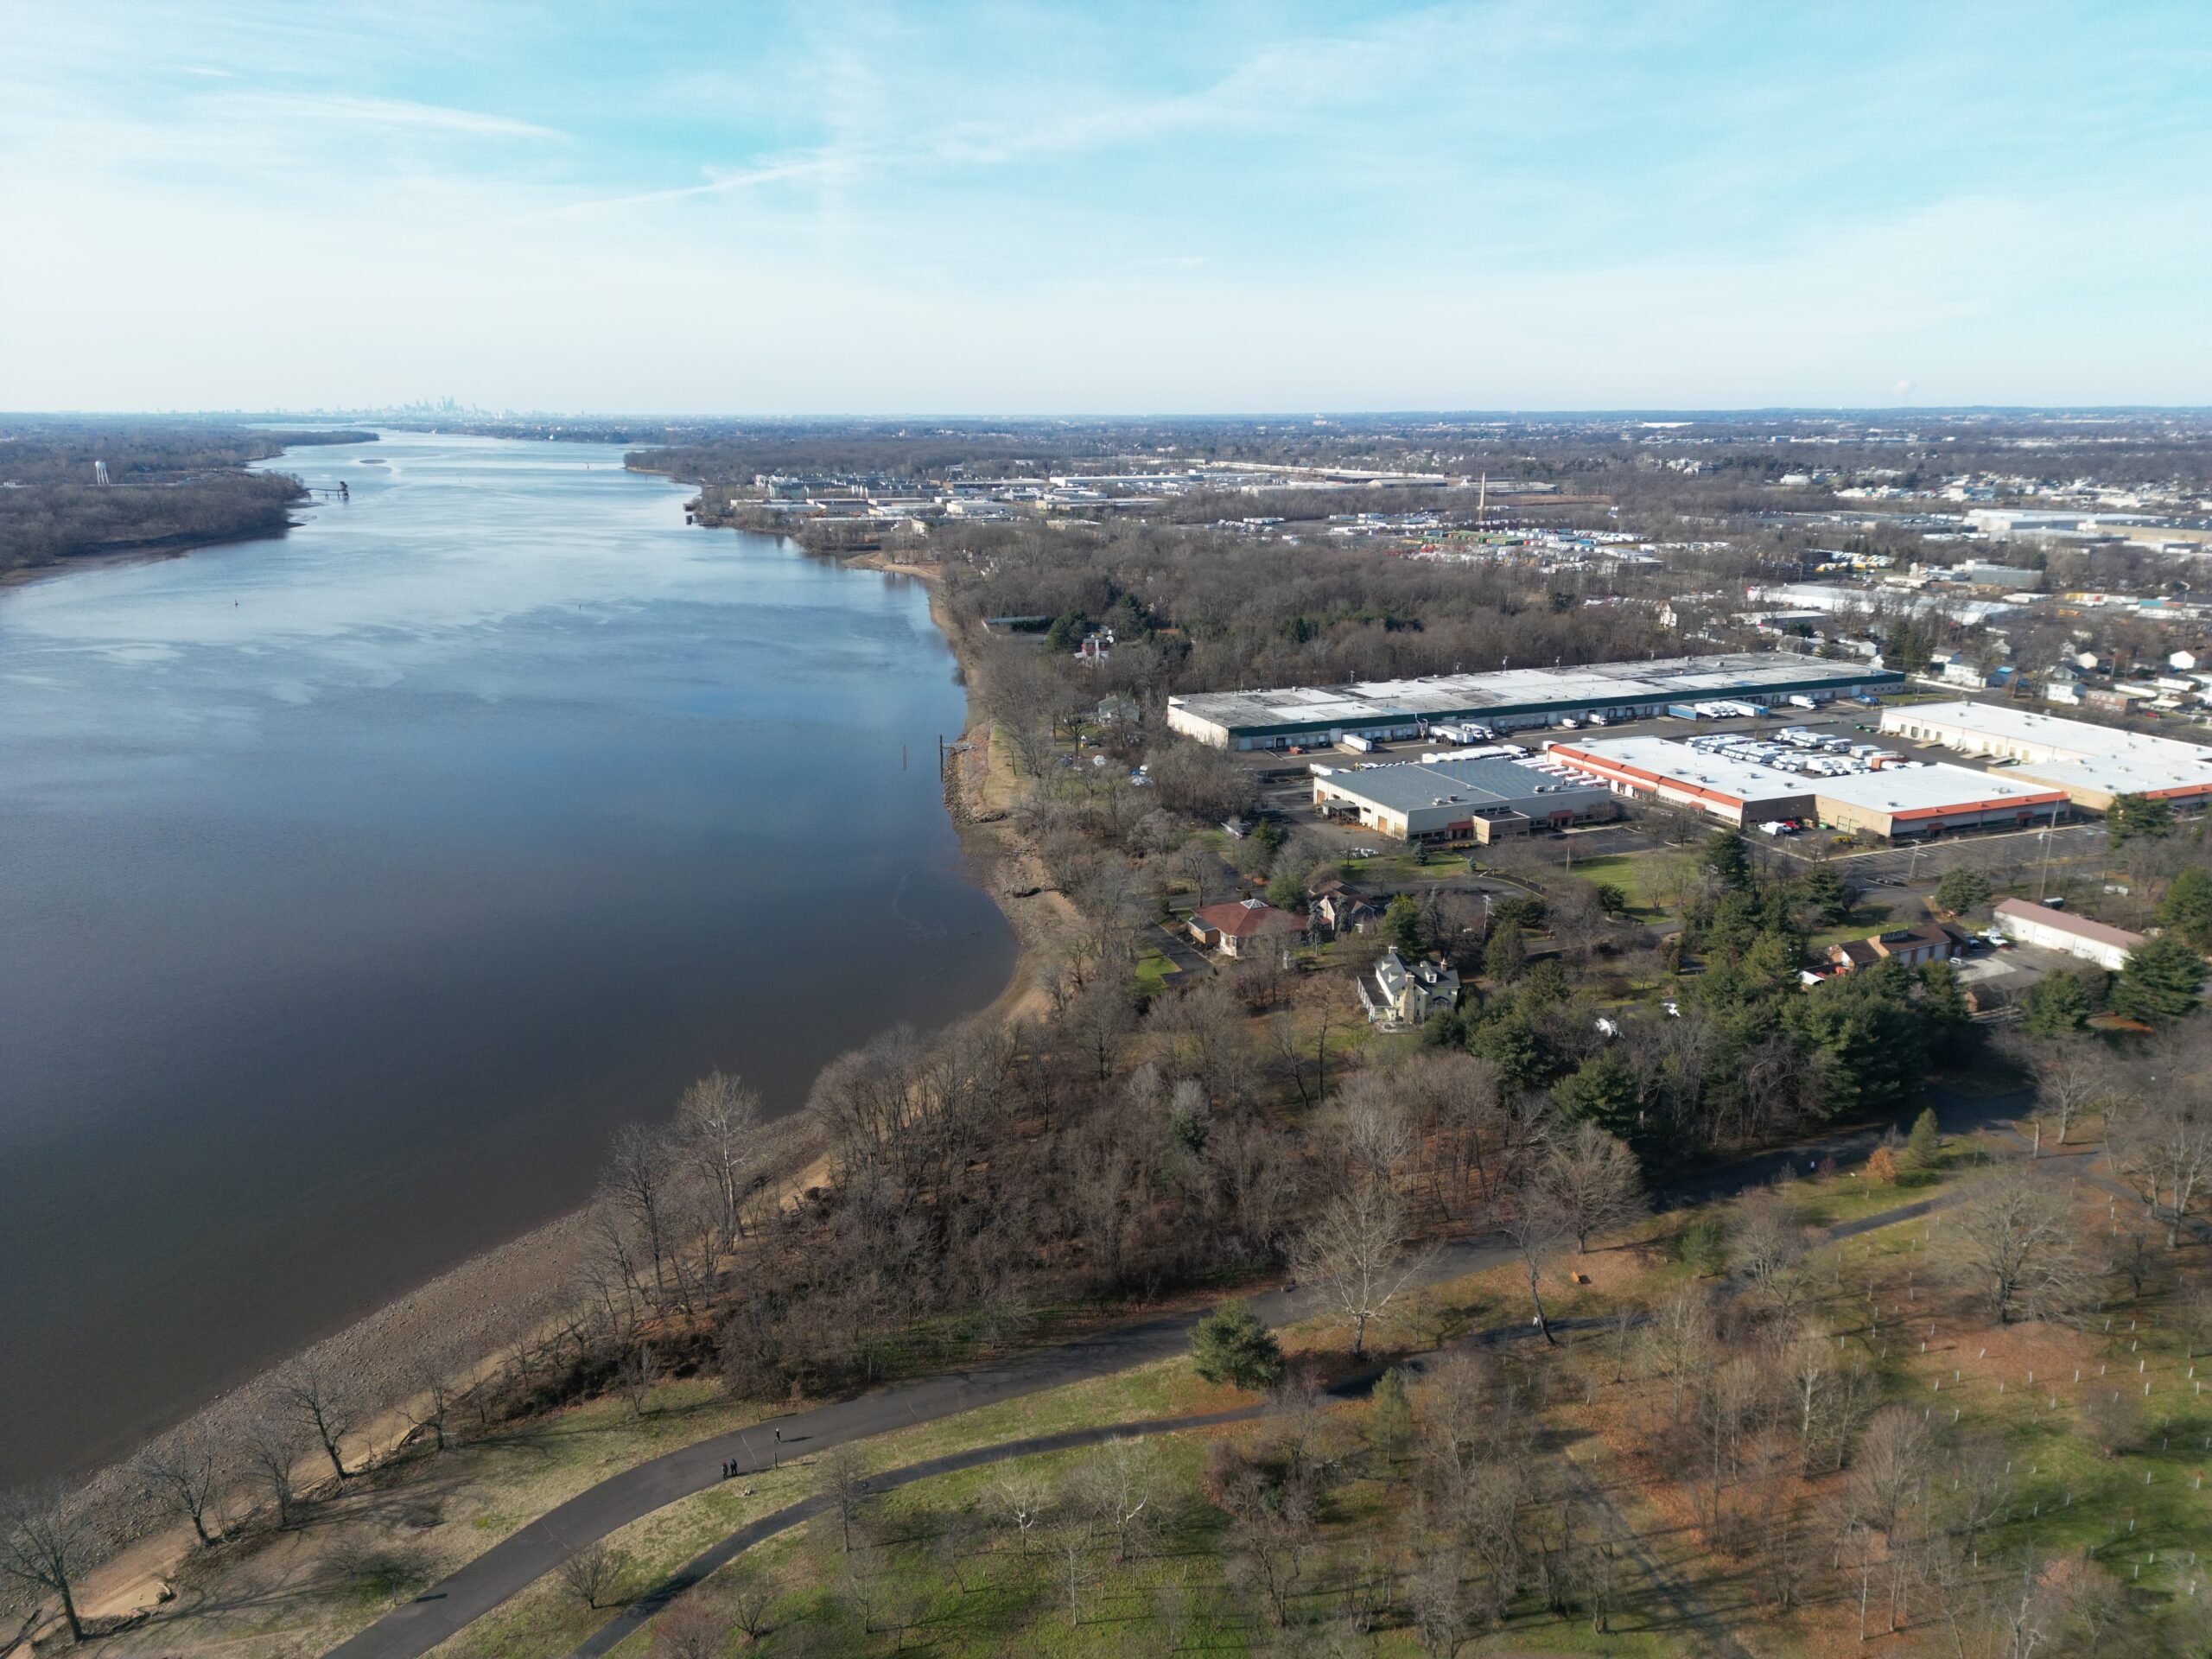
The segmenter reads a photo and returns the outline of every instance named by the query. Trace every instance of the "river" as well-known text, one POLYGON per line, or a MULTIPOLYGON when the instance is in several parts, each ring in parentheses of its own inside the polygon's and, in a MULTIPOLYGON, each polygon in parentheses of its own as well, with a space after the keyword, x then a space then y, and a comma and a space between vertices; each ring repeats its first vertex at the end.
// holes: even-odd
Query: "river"
POLYGON ((833 1054, 899 1020, 934 1026, 990 1002, 1014 965, 1011 933, 967 873, 938 789, 937 740, 960 728, 964 700, 918 582, 814 560, 780 539, 685 527, 678 489, 624 470, 616 448, 391 433, 376 444, 296 449, 273 464, 352 500, 317 499, 289 536, 140 564, 88 566, 0 593, 0 1483, 88 1465, 366 1309, 579 1203, 617 1124, 665 1116, 683 1083, 716 1065, 741 1073, 787 1109, 833 1054))

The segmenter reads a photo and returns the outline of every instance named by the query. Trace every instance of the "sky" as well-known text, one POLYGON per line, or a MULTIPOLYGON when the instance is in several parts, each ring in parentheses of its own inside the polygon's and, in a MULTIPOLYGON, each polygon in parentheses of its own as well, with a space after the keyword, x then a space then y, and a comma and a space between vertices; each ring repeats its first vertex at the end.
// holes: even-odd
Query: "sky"
POLYGON ((2212 403, 2212 5, 1914 0, 1914 4, 1479 0, 1436 5, 845 3, 271 3, 0 0, 0 410, 364 408, 447 396, 483 409, 677 414, 1054 414, 2212 403))

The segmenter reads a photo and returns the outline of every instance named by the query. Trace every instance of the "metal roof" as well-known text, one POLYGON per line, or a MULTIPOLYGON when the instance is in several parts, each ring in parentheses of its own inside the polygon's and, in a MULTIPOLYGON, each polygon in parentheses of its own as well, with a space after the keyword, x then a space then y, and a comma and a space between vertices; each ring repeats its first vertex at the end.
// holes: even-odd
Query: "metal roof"
POLYGON ((1359 683, 1344 686, 1193 694, 1170 699, 1174 707, 1233 732, 1294 727, 1310 728, 1344 724, 1384 724, 1528 712, 1716 698, 1751 692, 1768 694, 1902 681, 1897 672, 1772 652, 1737 653, 1359 683))

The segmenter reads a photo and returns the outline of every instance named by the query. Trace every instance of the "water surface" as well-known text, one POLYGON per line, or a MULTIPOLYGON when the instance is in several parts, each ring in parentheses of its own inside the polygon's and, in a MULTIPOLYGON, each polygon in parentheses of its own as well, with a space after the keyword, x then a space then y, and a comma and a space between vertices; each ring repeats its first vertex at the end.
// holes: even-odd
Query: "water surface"
POLYGON ((936 742, 963 718, 952 662, 914 582, 816 562, 777 539, 685 528, 678 490, 623 471, 614 448, 388 433, 379 444, 296 450, 276 464, 319 487, 349 483, 350 504, 321 499, 289 536, 134 566, 81 569, 0 594, 0 1484, 102 1458, 284 1351, 579 1201, 615 1124, 665 1114, 684 1081, 715 1065, 741 1071, 788 1107, 824 1059, 899 1020, 934 1025, 988 1002, 1009 974, 1014 946, 1001 918, 964 874, 935 777, 936 742))

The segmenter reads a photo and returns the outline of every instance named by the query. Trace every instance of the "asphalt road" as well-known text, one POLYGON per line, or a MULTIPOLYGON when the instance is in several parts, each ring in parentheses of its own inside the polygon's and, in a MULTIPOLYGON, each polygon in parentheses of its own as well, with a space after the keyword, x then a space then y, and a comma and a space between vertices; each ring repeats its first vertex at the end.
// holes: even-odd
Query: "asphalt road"
MULTIPOLYGON (((1122 1325, 998 1362, 903 1383, 703 1440, 635 1466, 583 1491, 512 1535, 437 1585, 330 1651, 333 1659, 416 1659, 556 1567, 570 1554, 648 1513, 720 1484, 725 1459, 748 1473, 770 1466, 780 1444, 807 1456, 844 1443, 1144 1364, 1185 1351, 1190 1329, 1207 1310, 1196 1307, 1122 1325)), ((1840 1133, 1735 1162, 1672 1184, 1655 1196, 1662 1210, 1738 1193, 1783 1173, 1866 1154, 1883 1131, 1870 1128, 1840 1133)), ((1492 1237, 1459 1241, 1434 1251, 1418 1277, 1433 1283, 1483 1270, 1513 1259, 1510 1247, 1492 1237)), ((1952 1097, 1937 1103, 1947 1132, 1963 1133, 2008 1116, 2022 1097, 2011 1096, 1980 1102, 1952 1097)), ((1320 1311, 1313 1294, 1272 1291, 1249 1298, 1255 1313, 1272 1325, 1289 1323, 1320 1311)))

